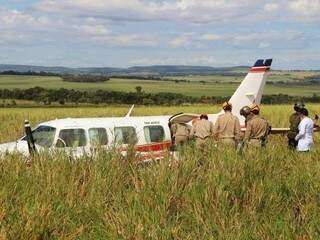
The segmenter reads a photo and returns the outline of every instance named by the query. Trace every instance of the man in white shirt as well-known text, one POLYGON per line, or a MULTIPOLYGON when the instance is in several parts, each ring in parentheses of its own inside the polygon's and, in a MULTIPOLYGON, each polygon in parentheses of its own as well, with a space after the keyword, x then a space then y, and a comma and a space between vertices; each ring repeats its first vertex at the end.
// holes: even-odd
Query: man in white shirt
POLYGON ((312 119, 308 117, 308 110, 304 108, 303 108, 300 113, 301 121, 298 128, 299 128, 299 132, 295 139, 298 143, 297 150, 300 152, 305 152, 310 151, 313 144, 313 134, 314 124, 312 119))

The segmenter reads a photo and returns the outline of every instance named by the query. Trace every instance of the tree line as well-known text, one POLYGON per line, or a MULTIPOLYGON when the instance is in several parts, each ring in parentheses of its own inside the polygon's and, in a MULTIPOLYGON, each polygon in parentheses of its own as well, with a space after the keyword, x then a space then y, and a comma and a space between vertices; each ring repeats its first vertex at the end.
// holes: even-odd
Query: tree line
POLYGON ((101 75, 95 75, 83 74, 77 75, 69 74, 65 74, 60 76, 61 77, 63 81, 70 82, 103 82, 111 80, 109 79, 111 78, 101 75))
POLYGON ((42 71, 38 72, 33 71, 17 72, 19 71, 7 70, 9 71, 4 71, 0 72, 0 75, 10 75, 27 76, 60 76, 60 74, 51 72, 46 72, 42 71))
MULTIPOLYGON (((27 89, 15 89, 11 90, 7 89, 0 89, 0 99, 28 100, 49 105, 54 102, 62 105, 66 103, 91 104, 130 104, 153 105, 174 105, 200 103, 214 104, 221 103, 229 99, 229 97, 215 97, 211 96, 193 97, 175 93, 158 93, 154 94, 150 93, 146 93, 138 86, 135 92, 107 91, 103 90, 91 91, 86 91, 72 90, 62 88, 58 89, 46 89, 38 87, 27 89)), ((264 95, 262 99, 262 103, 269 104, 277 104, 290 103, 298 101, 309 102, 315 103, 320 102, 320 95, 314 95, 310 97, 291 96, 283 94, 277 95, 264 95)))
POLYGON ((191 80, 181 79, 175 79, 159 76, 154 76, 146 75, 148 76, 134 75, 111 75, 110 78, 121 79, 131 79, 136 80, 136 79, 140 80, 157 81, 171 82, 180 83, 189 83, 190 81, 191 80))

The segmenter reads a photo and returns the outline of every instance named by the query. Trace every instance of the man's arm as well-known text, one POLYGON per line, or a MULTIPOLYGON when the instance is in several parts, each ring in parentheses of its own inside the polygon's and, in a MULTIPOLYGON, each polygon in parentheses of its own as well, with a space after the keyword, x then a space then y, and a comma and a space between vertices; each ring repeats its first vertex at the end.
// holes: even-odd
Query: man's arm
POLYGON ((191 138, 195 136, 195 131, 196 133, 195 128, 195 126, 192 126, 190 133, 189 137, 190 135, 190 139, 191 138))
POLYGON ((241 131, 240 122, 238 117, 236 117, 235 132, 235 140, 240 141, 241 137, 241 131))
POLYGON ((215 124, 214 124, 211 122, 210 122, 212 126, 212 131, 211 129, 212 134, 215 139, 218 138, 219 130, 220 123, 220 119, 218 116, 218 118, 215 124))
POLYGON ((244 141, 248 141, 250 138, 252 130, 252 125, 250 120, 247 124, 247 126, 245 132, 244 141))

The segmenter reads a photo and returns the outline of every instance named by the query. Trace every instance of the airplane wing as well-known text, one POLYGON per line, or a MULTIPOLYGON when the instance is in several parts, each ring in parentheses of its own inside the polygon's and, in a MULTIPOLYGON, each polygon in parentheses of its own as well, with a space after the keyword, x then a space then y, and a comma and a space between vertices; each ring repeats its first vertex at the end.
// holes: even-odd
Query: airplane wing
MULTIPOLYGON (((287 134, 290 129, 291 128, 272 128, 270 134, 283 134, 281 135, 287 134)), ((315 126, 314 128, 314 132, 318 132, 320 131, 320 127, 319 126, 315 126)))
MULTIPOLYGON (((283 135, 287 134, 290 129, 291 128, 272 128, 270 134, 273 135, 283 135)), ((317 125, 314 129, 314 132, 320 132, 320 127, 318 126, 317 125)), ((242 131, 244 132, 246 129, 245 128, 241 128, 242 131)))
POLYGON ((270 134, 274 135, 277 134, 285 135, 286 134, 289 132, 290 128, 271 128, 270 134))

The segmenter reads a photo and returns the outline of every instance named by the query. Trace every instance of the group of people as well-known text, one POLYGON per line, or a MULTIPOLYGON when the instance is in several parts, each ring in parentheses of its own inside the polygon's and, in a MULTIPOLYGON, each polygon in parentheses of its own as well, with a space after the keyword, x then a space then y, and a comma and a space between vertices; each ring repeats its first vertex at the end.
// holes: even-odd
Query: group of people
POLYGON ((295 112, 291 115, 289 120, 290 124, 290 129, 287 135, 288 139, 288 143, 289 147, 293 149, 297 149, 298 151, 305 152, 310 151, 313 144, 313 135, 314 127, 317 127, 318 116, 316 115, 314 120, 313 120, 309 117, 309 113, 304 104, 302 103, 295 103, 294 108, 295 112))
MULTIPOLYGON (((194 119, 192 123, 192 127, 184 123, 174 123, 171 127, 175 146, 179 146, 187 143, 190 139, 194 139, 197 148, 201 150, 211 141, 217 142, 219 146, 235 148, 240 151, 245 147, 248 148, 258 148, 266 146, 268 136, 271 132, 271 127, 267 120, 260 116, 260 107, 256 104, 244 107, 240 110, 240 114, 245 118, 245 129, 244 134, 241 130, 240 121, 238 117, 232 114, 232 104, 228 102, 225 102, 222 107, 225 112, 217 117, 215 124, 208 120, 208 116, 206 114, 202 114, 199 119, 194 119)), ((294 106, 295 112, 290 118, 290 131, 288 132, 289 146, 303 152, 308 151, 311 149, 313 142, 313 137, 314 121, 308 117, 308 112, 303 103, 296 103, 294 106)))

